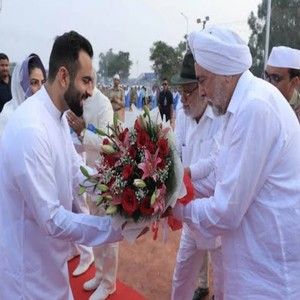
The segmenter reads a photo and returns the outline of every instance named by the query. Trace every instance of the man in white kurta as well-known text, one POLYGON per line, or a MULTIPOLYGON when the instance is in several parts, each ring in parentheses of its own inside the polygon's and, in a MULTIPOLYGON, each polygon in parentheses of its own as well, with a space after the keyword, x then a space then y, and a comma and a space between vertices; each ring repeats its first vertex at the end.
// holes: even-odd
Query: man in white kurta
MULTIPOLYGON (((181 74, 172 77, 171 82, 177 84, 181 84, 181 90, 182 94, 181 99, 183 109, 179 110, 176 120, 175 130, 176 144, 176 148, 182 159, 183 166, 188 172, 191 178, 194 183, 207 177, 210 173, 214 171, 216 157, 218 152, 217 141, 217 135, 221 130, 223 118, 217 118, 213 113, 211 107, 208 106, 206 99, 200 96, 194 68, 194 59, 192 53, 188 52, 184 57, 181 70, 181 74)), ((207 265, 207 250, 210 249, 212 259, 214 268, 214 287, 216 299, 221 299, 222 295, 222 272, 220 271, 222 263, 221 256, 221 247, 220 238, 200 239, 184 224, 173 277, 172 299, 179 300, 192 299, 196 283, 200 268, 205 262, 207 265)), ((214 186, 208 192, 205 188, 195 189, 195 197, 204 197, 210 196, 214 186)), ((199 282, 202 289, 209 286, 207 282, 199 282)), ((206 277, 207 267, 204 268, 201 277, 206 277)), ((194 298, 201 299, 205 296, 197 293, 194 298)))
MULTIPOLYGON (((86 155, 87 166, 94 167, 96 162, 99 158, 100 147, 103 138, 93 131, 93 127, 101 129, 106 132, 108 124, 112 125, 114 112, 110 100, 105 96, 95 87, 93 91, 93 95, 86 100, 83 106, 83 121, 70 112, 68 116, 69 125, 74 127, 74 130, 78 132, 79 137, 82 141, 86 155)), ((111 243, 93 248, 95 260, 96 273, 95 276, 84 284, 84 289, 89 291, 97 289, 96 290, 89 299, 92 300, 96 300, 105 299, 116 290, 116 281, 118 262, 118 255, 119 243, 111 243)), ((105 215, 104 209, 96 205, 97 196, 91 196, 87 196, 91 214, 101 216, 105 215)))
POLYGON ((199 236, 210 237, 221 235, 224 278, 224 300, 249 299, 269 300, 273 299, 292 300, 300 299, 299 279, 300 275, 300 241, 299 237, 300 225, 300 128, 297 124, 297 119, 288 103, 277 89, 261 79, 254 77, 248 69, 251 65, 251 55, 248 47, 233 31, 216 27, 192 33, 189 38, 189 43, 196 60, 196 73, 199 79, 199 83, 210 102, 220 113, 225 112, 225 129, 218 159, 216 177, 217 181, 214 195, 210 198, 192 202, 186 206, 177 205, 174 210, 175 217, 180 218, 199 236), (212 92, 211 87, 218 81, 230 86, 232 80, 237 80, 231 96, 227 90, 212 92), (224 106, 223 100, 228 101, 228 107, 224 106))
MULTIPOLYGON (((79 169, 82 159, 76 152, 70 135, 67 121, 63 113, 73 100, 78 106, 84 98, 92 93, 92 48, 88 41, 77 33, 73 31, 57 37, 51 53, 48 82, 36 93, 25 101, 15 112, 8 122, 4 130, 1 141, 0 164, 0 197, 1 201, 0 218, 1 233, 0 238, 0 299, 39 299, 72 300, 73 298, 69 283, 67 259, 71 242, 93 246, 120 240, 121 232, 112 230, 110 217, 99 217, 82 214, 75 214, 71 212, 72 207, 73 191, 84 178, 79 169), (73 59, 77 67, 71 77, 64 64, 64 58, 56 60, 57 56, 68 56, 67 51, 71 48, 72 52, 75 43, 79 44, 78 49, 84 45, 86 50, 78 50, 78 59, 73 59), (53 58, 58 64, 57 72, 53 67, 53 58), (77 96, 71 99, 67 95, 71 93, 77 96)), ((69 57, 66 63, 71 63, 69 57)))

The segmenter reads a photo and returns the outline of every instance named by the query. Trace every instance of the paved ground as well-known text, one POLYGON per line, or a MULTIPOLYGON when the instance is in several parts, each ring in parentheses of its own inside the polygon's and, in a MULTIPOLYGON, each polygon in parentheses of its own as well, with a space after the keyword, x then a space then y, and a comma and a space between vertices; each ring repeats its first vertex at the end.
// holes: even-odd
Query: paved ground
MULTIPOLYGON (((173 231, 168 231, 169 238, 167 243, 162 242, 162 230, 160 229, 158 240, 153 241, 151 231, 139 238, 134 244, 130 244, 125 241, 120 243, 119 265, 118 274, 118 279, 136 290, 146 297, 149 300, 170 300, 171 296, 171 291, 172 275, 176 260, 176 255, 180 239, 181 231, 171 232, 173 231)), ((212 277, 210 285, 212 288, 212 277)), ((210 298, 206 297, 207 300, 210 298)))

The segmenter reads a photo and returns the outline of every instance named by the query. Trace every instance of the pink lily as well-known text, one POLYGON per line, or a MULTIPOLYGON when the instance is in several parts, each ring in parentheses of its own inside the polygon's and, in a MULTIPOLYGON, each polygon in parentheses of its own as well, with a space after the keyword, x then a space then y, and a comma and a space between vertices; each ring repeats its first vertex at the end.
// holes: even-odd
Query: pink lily
POLYGON ((143 175, 141 179, 144 180, 145 178, 152 177, 156 182, 156 178, 157 176, 156 171, 157 165, 161 162, 161 158, 158 157, 158 153, 159 149, 157 149, 154 156, 151 155, 149 151, 150 150, 145 149, 145 162, 140 163, 138 164, 138 168, 139 168, 143 171, 143 175))
POLYGON ((165 208, 165 204, 164 197, 166 193, 166 186, 163 184, 161 188, 161 189, 156 190, 156 197, 155 201, 152 206, 154 210, 154 214, 158 212, 158 211, 163 212, 165 208))

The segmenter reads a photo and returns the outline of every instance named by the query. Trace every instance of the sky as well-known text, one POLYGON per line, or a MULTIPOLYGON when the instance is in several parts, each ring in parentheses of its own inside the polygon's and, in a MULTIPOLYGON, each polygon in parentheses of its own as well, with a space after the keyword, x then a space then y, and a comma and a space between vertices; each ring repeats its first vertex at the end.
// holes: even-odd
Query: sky
POLYGON ((247 43, 250 33, 247 20, 252 10, 257 15, 257 7, 263 0, 115 0, 0 0, 0 51, 7 54, 11 62, 20 62, 28 55, 33 52, 40 56, 47 69, 51 50, 55 37, 71 30, 75 30, 87 38, 92 44, 94 51, 93 65, 98 71, 98 57, 101 52, 106 53, 111 47, 114 53, 121 51, 130 52, 130 59, 133 63, 129 77, 137 77, 140 73, 152 71, 150 59, 150 49, 155 42, 160 40, 175 48, 183 40, 185 33, 203 29, 203 23, 196 23, 197 18, 202 20, 209 16, 206 26, 219 25, 229 27, 237 32, 247 43))

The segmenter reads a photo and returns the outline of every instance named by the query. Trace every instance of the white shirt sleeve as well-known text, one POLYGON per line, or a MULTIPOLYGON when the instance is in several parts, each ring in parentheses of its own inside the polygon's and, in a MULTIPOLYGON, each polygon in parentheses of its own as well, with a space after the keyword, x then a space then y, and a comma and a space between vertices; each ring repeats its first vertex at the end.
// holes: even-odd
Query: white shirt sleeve
POLYGON ((178 154, 182 160, 182 149, 184 141, 183 139, 184 135, 184 127, 183 118, 180 117, 183 112, 184 111, 180 111, 176 117, 175 122, 175 128, 174 132, 175 136, 175 144, 178 154))
MULTIPOLYGON (((102 100, 106 102, 105 103, 101 108, 97 108, 95 107, 94 113, 98 114, 97 115, 96 120, 97 120, 95 124, 91 124, 93 125, 97 128, 104 130, 106 133, 107 129, 107 126, 113 124, 114 113, 110 102, 108 101, 102 100)), ((83 143, 85 150, 94 151, 98 151, 100 150, 100 146, 102 142, 103 137, 102 137, 95 133, 87 129, 85 132, 83 139, 83 143)), ((88 119, 84 121, 87 123, 88 119)), ((95 119, 94 116, 93 119, 95 119)), ((88 124, 85 125, 88 126, 88 124)))
POLYGON ((193 201, 186 206, 178 205, 175 209, 175 216, 186 222, 193 231, 199 231, 204 237, 210 237, 224 234, 227 231, 238 227, 252 202, 264 183, 270 171, 276 162, 271 157, 278 157, 284 145, 276 145, 276 141, 280 140, 285 141, 284 137, 279 137, 282 133, 280 130, 280 124, 276 118, 273 111, 268 104, 258 100, 261 104, 257 106, 257 102, 254 98, 249 105, 237 116, 233 115, 230 131, 221 149, 218 161, 217 181, 214 196, 200 201, 193 201))
MULTIPOLYGON (((22 140, 19 144, 19 146, 14 148, 14 153, 15 161, 12 166, 17 185, 22 192, 25 201, 33 218, 45 234, 54 237, 71 241, 80 244, 94 246, 106 243, 115 242, 121 239, 121 231, 113 231, 110 217, 100 217, 83 214, 75 214, 65 209, 61 204, 59 197, 60 193, 59 188, 72 189, 68 186, 64 187, 60 186, 59 177, 67 176, 66 165, 61 167, 61 173, 56 175, 52 155, 51 146, 48 142, 46 137, 41 130, 29 128, 31 129, 21 130, 16 138, 22 140)), ((73 161, 73 167, 75 167, 78 156, 73 161)))
POLYGON ((210 173, 214 171, 216 163, 216 161, 220 148, 220 133, 217 133, 213 139, 213 143, 212 148, 208 157, 206 158, 199 159, 196 163, 190 165, 191 174, 191 178, 193 181, 207 177, 210 173))

